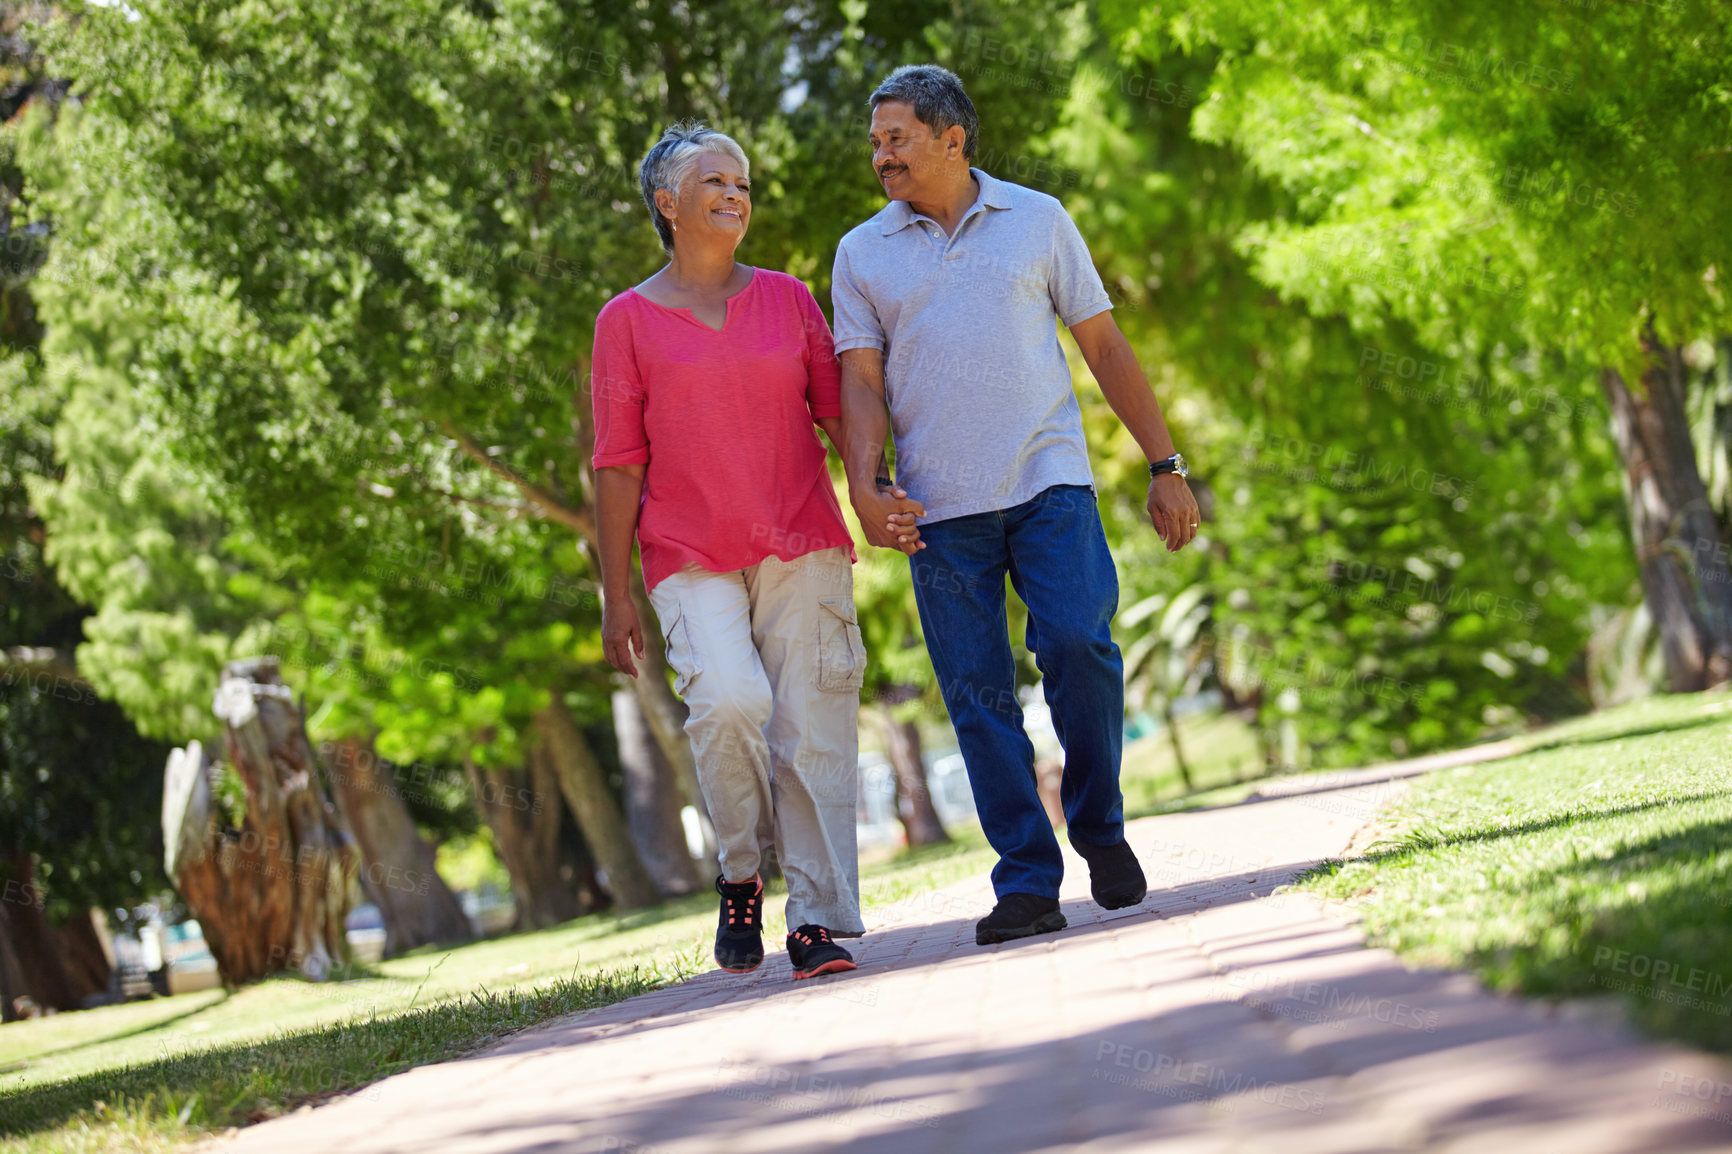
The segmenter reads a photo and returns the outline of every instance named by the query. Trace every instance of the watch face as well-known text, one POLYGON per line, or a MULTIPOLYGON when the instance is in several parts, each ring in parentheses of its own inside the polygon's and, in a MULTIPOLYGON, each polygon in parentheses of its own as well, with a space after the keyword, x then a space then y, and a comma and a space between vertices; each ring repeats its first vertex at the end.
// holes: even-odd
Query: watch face
POLYGON ((1188 464, 1182 454, 1175 453, 1174 458, 1174 471, 1180 478, 1188 478, 1189 473, 1188 464))

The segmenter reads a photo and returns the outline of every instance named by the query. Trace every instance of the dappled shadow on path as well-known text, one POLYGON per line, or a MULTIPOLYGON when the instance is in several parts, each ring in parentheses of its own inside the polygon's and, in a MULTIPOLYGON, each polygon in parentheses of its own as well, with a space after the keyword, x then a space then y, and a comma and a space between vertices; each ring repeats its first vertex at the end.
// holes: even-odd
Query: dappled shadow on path
MULTIPOLYGON (((982 949, 972 943, 973 924, 993 900, 983 880, 907 899, 900 924, 876 925, 856 944, 858 972, 795 983, 780 951, 751 976, 714 973, 522 1034, 472 1061, 421 1068, 376 1086, 377 1102, 349 1101, 243 1133, 235 1154, 338 1148, 354 1154, 502 1154, 508 1150, 704 1154, 714 1150, 944 1152, 1124 1151, 1171 1141, 1187 1148, 1281 1151, 1462 1148, 1633 1151, 1716 1148, 1732 1129, 1656 1098, 1656 1076, 1709 1069, 1698 1058, 1637 1049, 1493 996, 1458 974, 1410 971, 1323 915, 1307 896, 1273 892, 1315 861, 1255 864, 1255 857, 1341 846, 1378 790, 1341 787, 1337 798, 1294 797, 1292 809, 1178 817, 1134 834, 1155 889, 1137 909, 1105 912, 1084 898, 1062 902, 1071 927, 1060 933, 982 949)), ((1597 817, 1645 807, 1606 807, 1597 817)))
MULTIPOLYGON (((1066 1034, 1038 1042, 980 1047, 939 1027, 928 1037, 885 1035, 838 1051, 817 1038, 809 1060, 759 1058, 760 1043, 799 1011, 775 1003, 820 998, 849 1002, 848 987, 887 982, 926 959, 872 965, 817 992, 782 981, 721 1004, 698 1004, 614 1031, 592 1022, 539 1043, 563 1048, 573 1066, 599 1074, 610 1065, 609 1046, 642 1046, 645 1031, 693 1025, 696 1050, 671 1051, 667 1069, 599 1102, 580 1090, 543 1089, 503 1075, 509 1110, 453 1114, 448 1150, 678 1153, 717 1150, 1031 1154, 1056 1149, 1124 1150, 1158 1142, 1214 1141, 1223 1149, 1366 1150, 1367 1119, 1384 1119, 1378 1147, 1452 1146, 1488 1132, 1544 1131, 1592 1117, 1606 1095, 1627 1099, 1643 1071, 1585 1041, 1580 1031, 1555 1031, 1452 976, 1361 964, 1373 958, 1330 923, 1315 921, 1249 930, 1209 944, 1218 956, 1240 952, 1280 961, 1211 973, 1179 937, 1140 961, 1176 965, 1189 955, 1193 970, 1170 981, 1190 1002, 1151 1012, 1094 1013, 1066 1034), (1476 1072, 1488 1053, 1516 1054, 1537 1076, 1488 1087, 1476 1072), (1322 998, 1278 974, 1297 959, 1321 959, 1333 968, 1322 998), (1417 1116, 1389 1114, 1386 1098, 1398 1094, 1417 1116)), ((1106 955, 1086 940, 1157 918, 1147 911, 1087 923, 1058 935, 992 948, 995 953, 1064 950, 1074 966, 1099 965, 1106 955)), ((1649 1121, 1638 1149, 1699 1149, 1732 1133, 1709 1119, 1661 1115, 1649 1121)), ((1145 1005, 1146 985, 1127 969, 1092 988, 1096 1005, 1145 1005)), ((949 941, 957 926, 940 924, 890 930, 885 945, 920 954, 922 942, 949 941)), ((1025 1037, 1044 1009, 1009 997, 993 1007, 1008 1035, 1025 1037)), ((423 1136, 413 1128, 371 1135, 367 1151, 425 1151, 423 1136)), ((990 982, 984 956, 948 952, 949 966, 974 967, 990 982)))

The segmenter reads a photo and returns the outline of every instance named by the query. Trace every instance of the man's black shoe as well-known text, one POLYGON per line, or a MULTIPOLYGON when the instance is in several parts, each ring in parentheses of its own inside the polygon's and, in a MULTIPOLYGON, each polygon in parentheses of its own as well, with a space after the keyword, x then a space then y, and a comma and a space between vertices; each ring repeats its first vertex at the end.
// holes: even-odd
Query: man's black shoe
POLYGON ((807 924, 801 926, 787 936, 786 944, 795 979, 804 979, 825 974, 849 971, 858 968, 849 952, 834 942, 825 927, 807 924))
POLYGON ((756 876, 744 883, 728 883, 719 875, 716 880, 716 888, 722 898, 714 955, 719 967, 730 972, 742 973, 754 970, 763 960, 762 922, 763 888, 761 878, 756 876))
POLYGON ((1065 929, 1068 924, 1056 898, 1047 898, 1024 893, 1011 893, 1000 898, 991 913, 976 924, 976 943, 982 946, 1065 929))
POLYGON ((1072 839, 1071 845, 1089 865, 1092 897, 1099 905, 1108 910, 1132 906, 1141 902, 1147 894, 1146 878, 1137 858, 1125 839, 1111 846, 1091 846, 1072 839))

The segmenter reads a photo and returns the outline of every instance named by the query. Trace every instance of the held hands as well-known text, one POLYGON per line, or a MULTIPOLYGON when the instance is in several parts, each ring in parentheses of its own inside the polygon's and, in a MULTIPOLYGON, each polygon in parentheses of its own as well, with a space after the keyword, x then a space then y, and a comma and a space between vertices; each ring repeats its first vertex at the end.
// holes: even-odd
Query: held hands
POLYGON ((635 679, 638 673, 633 654, 640 659, 646 654, 644 637, 636 605, 631 598, 604 598, 602 609, 602 634, 605 658, 610 665, 635 679))
POLYGON ((906 491, 897 486, 886 487, 874 486, 871 490, 851 495, 851 500, 869 544, 880 547, 896 549, 909 555, 927 546, 919 540, 919 531, 915 524, 916 517, 925 515, 922 503, 908 498, 906 491))
POLYGON ((1200 520, 1199 507, 1184 478, 1170 473, 1150 478, 1147 509, 1157 533, 1171 552, 1177 552, 1196 538, 1200 520))

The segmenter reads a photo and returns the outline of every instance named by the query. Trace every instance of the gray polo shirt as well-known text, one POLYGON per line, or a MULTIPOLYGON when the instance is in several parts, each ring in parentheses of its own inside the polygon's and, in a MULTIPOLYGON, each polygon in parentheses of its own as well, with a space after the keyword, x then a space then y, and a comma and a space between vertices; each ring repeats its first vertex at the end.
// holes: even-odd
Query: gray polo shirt
POLYGON ((1054 321, 1073 325, 1112 307, 1078 230, 1057 199, 972 169, 979 186, 978 197, 949 238, 935 222, 896 200, 843 237, 835 258, 832 291, 836 351, 875 347, 885 353, 885 386, 896 450, 896 480, 926 508, 925 522, 1008 508, 1023 503, 1052 485, 1094 483, 1078 405, 1054 321))

